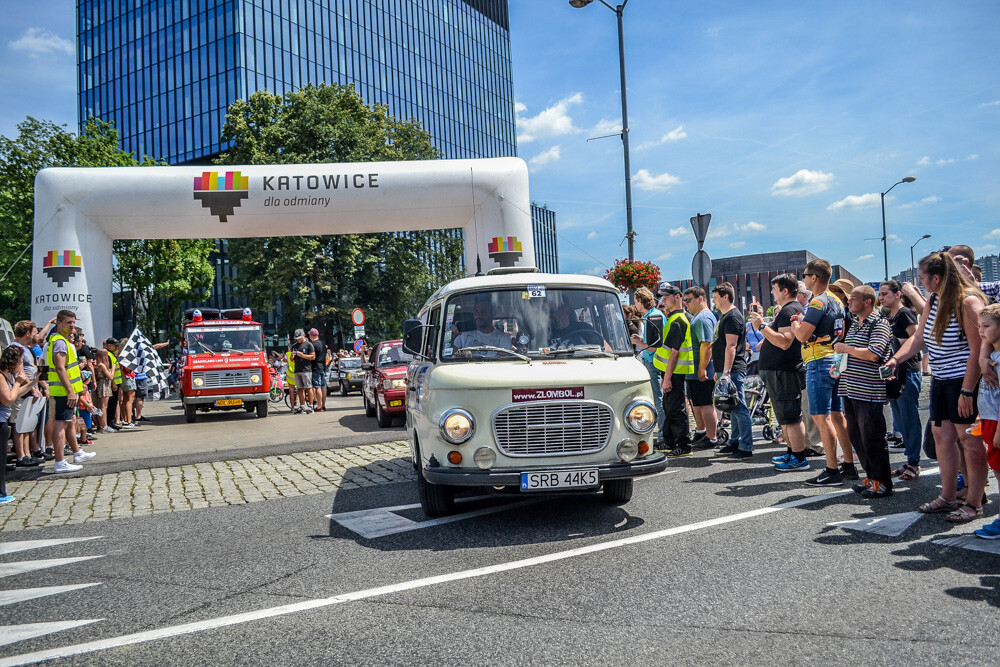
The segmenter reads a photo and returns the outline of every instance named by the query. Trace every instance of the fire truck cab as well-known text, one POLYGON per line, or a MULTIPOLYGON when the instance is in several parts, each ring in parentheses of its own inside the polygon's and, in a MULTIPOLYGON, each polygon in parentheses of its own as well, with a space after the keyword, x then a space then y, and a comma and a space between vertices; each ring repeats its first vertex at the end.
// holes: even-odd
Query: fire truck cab
POLYGON ((207 412, 211 410, 243 410, 256 413, 257 417, 267 417, 270 376, 263 340, 261 324, 255 321, 255 315, 250 308, 223 310, 203 308, 186 310, 182 327, 182 343, 183 355, 179 373, 178 384, 187 423, 196 422, 198 411, 207 412))

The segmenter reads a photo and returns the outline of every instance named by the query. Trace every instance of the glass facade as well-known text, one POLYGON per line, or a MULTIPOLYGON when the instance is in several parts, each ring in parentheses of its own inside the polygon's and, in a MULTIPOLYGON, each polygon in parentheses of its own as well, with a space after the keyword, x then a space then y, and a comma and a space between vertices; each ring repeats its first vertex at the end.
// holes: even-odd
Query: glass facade
MULTIPOLYGON (((78 98, 81 126, 92 115, 115 123, 126 151, 176 164, 204 164, 227 147, 219 141, 228 105, 259 90, 282 94, 313 82, 353 84, 366 102, 385 105, 392 116, 419 120, 445 158, 478 158, 516 155, 515 126, 507 0, 158 0, 78 0, 78 98)), ((540 269, 558 271, 554 212, 531 206, 540 269)), ((215 307, 236 307, 226 280, 232 272, 223 240, 214 258, 218 273, 211 300, 215 307)))

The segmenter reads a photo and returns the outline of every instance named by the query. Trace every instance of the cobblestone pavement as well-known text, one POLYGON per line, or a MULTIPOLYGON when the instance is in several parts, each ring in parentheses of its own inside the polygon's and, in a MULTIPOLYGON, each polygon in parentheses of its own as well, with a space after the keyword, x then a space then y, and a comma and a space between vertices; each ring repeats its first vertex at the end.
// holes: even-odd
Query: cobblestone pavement
POLYGON ((17 498, 17 502, 0 507, 0 532, 7 532, 209 507, 224 506, 407 481, 416 479, 406 441, 264 457, 129 471, 76 478, 60 478, 9 483, 7 491, 17 498))

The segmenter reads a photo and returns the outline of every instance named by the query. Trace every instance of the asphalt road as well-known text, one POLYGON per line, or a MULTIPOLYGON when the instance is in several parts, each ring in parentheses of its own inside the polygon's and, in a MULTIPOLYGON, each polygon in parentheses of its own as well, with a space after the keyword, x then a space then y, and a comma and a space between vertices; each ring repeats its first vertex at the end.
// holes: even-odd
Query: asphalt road
MULTIPOLYGON (((449 523, 426 522, 418 508, 414 483, 391 484, 310 496, 23 532, 4 537, 0 550, 21 540, 98 538, 0 555, 0 568, 36 559, 99 557, 0 578, 0 591, 50 586, 97 585, 4 606, 4 625, 100 620, 0 647, 0 666, 62 655, 55 664, 122 665, 205 664, 231 665, 368 664, 598 664, 628 662, 644 664, 846 664, 994 664, 1000 602, 1000 554, 941 544, 940 539, 971 534, 970 526, 950 527, 941 516, 911 516, 917 503, 935 496, 937 477, 930 473, 874 505, 849 491, 835 496, 801 485, 807 473, 776 474, 764 460, 748 465, 713 462, 706 452, 677 461, 665 474, 639 481, 631 504, 611 508, 592 495, 539 498, 495 496, 463 502, 464 515, 449 523), (893 536, 829 526, 835 522, 874 519, 893 536)), ((978 547, 999 545, 970 538, 978 547)))

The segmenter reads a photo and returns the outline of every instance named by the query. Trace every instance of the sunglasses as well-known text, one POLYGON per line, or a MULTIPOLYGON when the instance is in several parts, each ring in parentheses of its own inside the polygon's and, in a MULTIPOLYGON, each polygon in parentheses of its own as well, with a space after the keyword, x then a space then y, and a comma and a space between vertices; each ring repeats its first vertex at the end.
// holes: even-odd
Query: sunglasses
POLYGON ((689 303, 693 301, 695 299, 691 298, 686 298, 681 300, 685 303, 689 303))
POLYGON ((811 273, 803 273, 803 276, 806 277, 812 277, 816 275, 817 274, 811 273))

